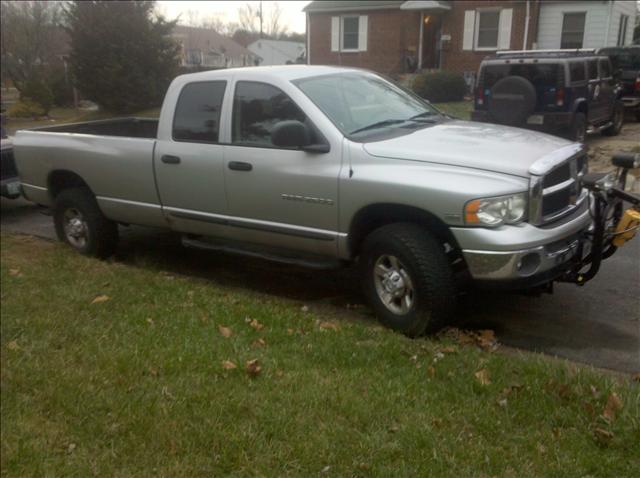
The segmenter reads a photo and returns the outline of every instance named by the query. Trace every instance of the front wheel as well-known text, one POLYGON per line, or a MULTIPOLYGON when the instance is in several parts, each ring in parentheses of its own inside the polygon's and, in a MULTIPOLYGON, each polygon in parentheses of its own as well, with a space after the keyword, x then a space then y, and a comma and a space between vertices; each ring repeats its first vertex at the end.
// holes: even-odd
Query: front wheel
POLYGON ((610 136, 615 136, 619 134, 623 126, 624 120, 624 104, 620 102, 617 102, 614 109, 611 119, 611 126, 601 131, 603 135, 610 136))
POLYGON ((110 256, 115 250, 118 239, 118 233, 117 224, 107 219, 102 213, 92 193, 87 188, 74 188, 64 190, 56 197, 53 214, 55 227, 58 238, 71 246, 79 252, 85 255, 103 258, 110 256))
POLYGON ((412 337, 419 336, 429 332, 434 332, 446 325, 453 313, 455 301, 455 289, 452 271, 442 245, 429 231, 418 225, 401 223, 382 227, 373 232, 365 241, 361 258, 364 293, 379 319, 384 325, 412 337))

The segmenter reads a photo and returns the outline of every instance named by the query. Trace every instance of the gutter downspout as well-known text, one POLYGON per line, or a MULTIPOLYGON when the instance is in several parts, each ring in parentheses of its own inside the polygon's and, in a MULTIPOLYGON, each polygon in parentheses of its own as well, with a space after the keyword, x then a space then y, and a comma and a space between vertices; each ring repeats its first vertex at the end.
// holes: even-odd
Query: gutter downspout
POLYGON ((528 39, 528 35, 530 19, 530 0, 526 0, 526 6, 525 25, 524 34, 523 45, 522 50, 527 50, 528 39))
POLYGON ((424 11, 421 11, 420 20, 419 38, 418 53, 418 61, 417 70, 420 71, 422 70, 423 52, 423 41, 424 19, 424 11))
POLYGON ((311 64, 310 59, 310 21, 309 12, 306 12, 306 60, 307 58, 306 64, 309 65, 311 64))
POLYGON ((607 26, 603 47, 605 47, 609 46, 608 43, 611 24, 611 18, 614 4, 614 0, 610 0, 609 3, 610 3, 609 8, 607 19, 607 26))

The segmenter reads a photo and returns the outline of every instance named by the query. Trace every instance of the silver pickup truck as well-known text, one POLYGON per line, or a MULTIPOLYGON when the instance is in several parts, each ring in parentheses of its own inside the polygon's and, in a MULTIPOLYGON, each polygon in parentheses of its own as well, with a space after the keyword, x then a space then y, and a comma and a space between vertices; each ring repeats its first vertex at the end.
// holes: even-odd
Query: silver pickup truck
POLYGON ((58 237, 84 254, 103 257, 113 254, 118 238, 118 223, 162 227, 183 233, 183 242, 190 247, 231 251, 316 267, 337 266, 357 261, 362 271, 363 289, 381 322, 412 336, 438 329, 452 317, 456 295, 470 284, 524 289, 546 287, 559 279, 581 282, 594 224, 581 178, 587 172, 587 156, 583 145, 533 131, 453 119, 413 94, 375 74, 363 70, 321 66, 249 67, 191 74, 175 78, 166 95, 159 120, 134 118, 82 123, 19 131, 15 138, 15 155, 25 197, 52 210, 58 237))

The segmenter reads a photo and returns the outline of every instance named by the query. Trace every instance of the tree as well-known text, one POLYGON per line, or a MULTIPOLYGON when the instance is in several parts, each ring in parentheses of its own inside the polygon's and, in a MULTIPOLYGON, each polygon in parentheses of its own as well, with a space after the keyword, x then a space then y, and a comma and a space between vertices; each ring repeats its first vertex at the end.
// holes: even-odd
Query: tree
POLYGON ((154 1, 121 2, 101 1, 75 1, 65 6, 65 17, 71 42, 70 64, 77 86, 84 96, 108 110, 119 113, 130 112, 159 105, 170 82, 177 75, 179 46, 170 35, 175 24, 153 14, 154 1))
POLYGON ((215 31, 221 35, 231 37, 233 33, 238 27, 237 23, 229 22, 225 22, 219 15, 209 15, 205 17, 201 16, 199 11, 195 10, 188 10, 183 17, 177 20, 182 25, 210 29, 215 31))
POLYGON ((40 96, 30 98, 37 102, 43 101, 41 105, 47 112, 51 103, 50 99, 51 93, 45 81, 48 71, 56 62, 56 49, 59 45, 58 25, 60 10, 59 5, 55 2, 34 1, 16 2, 9 2, 3 1, 1 5, 2 10, 0 30, 1 38, 1 50, 2 72, 3 79, 10 79, 22 96, 40 96))
POLYGON ((248 3, 238 9, 239 26, 239 30, 244 30, 251 33, 257 33, 261 32, 261 21, 262 23, 262 33, 267 37, 272 38, 276 38, 287 31, 287 27, 281 24, 282 9, 278 2, 270 2, 270 8, 267 10, 261 9, 260 5, 254 5, 248 3))

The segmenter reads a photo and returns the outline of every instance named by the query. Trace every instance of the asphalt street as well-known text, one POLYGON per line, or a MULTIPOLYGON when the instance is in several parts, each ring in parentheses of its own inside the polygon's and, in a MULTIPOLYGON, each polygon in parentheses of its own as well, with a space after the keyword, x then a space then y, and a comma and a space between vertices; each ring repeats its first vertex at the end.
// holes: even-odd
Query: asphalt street
MULTIPOLYGON (((640 236, 626 245, 604 263, 598 276, 583 287, 567 284, 556 284, 554 294, 535 297, 512 293, 476 292, 464 298, 460 309, 458 326, 472 328, 493 328, 501 344, 542 353, 626 373, 640 373, 640 236)), ((372 320, 371 312, 363 306, 352 271, 316 271, 221 253, 198 251, 183 248, 177 235, 143 227, 122 228, 120 247, 116 259, 140 268, 152 261, 168 272, 200 278, 227 286, 248 288, 265 293, 290 298, 332 314, 363 320, 372 320)), ((1 226, 3 231, 17 232, 51 239, 55 237, 51 217, 42 214, 37 207, 21 199, 12 201, 1 198, 1 226)))

